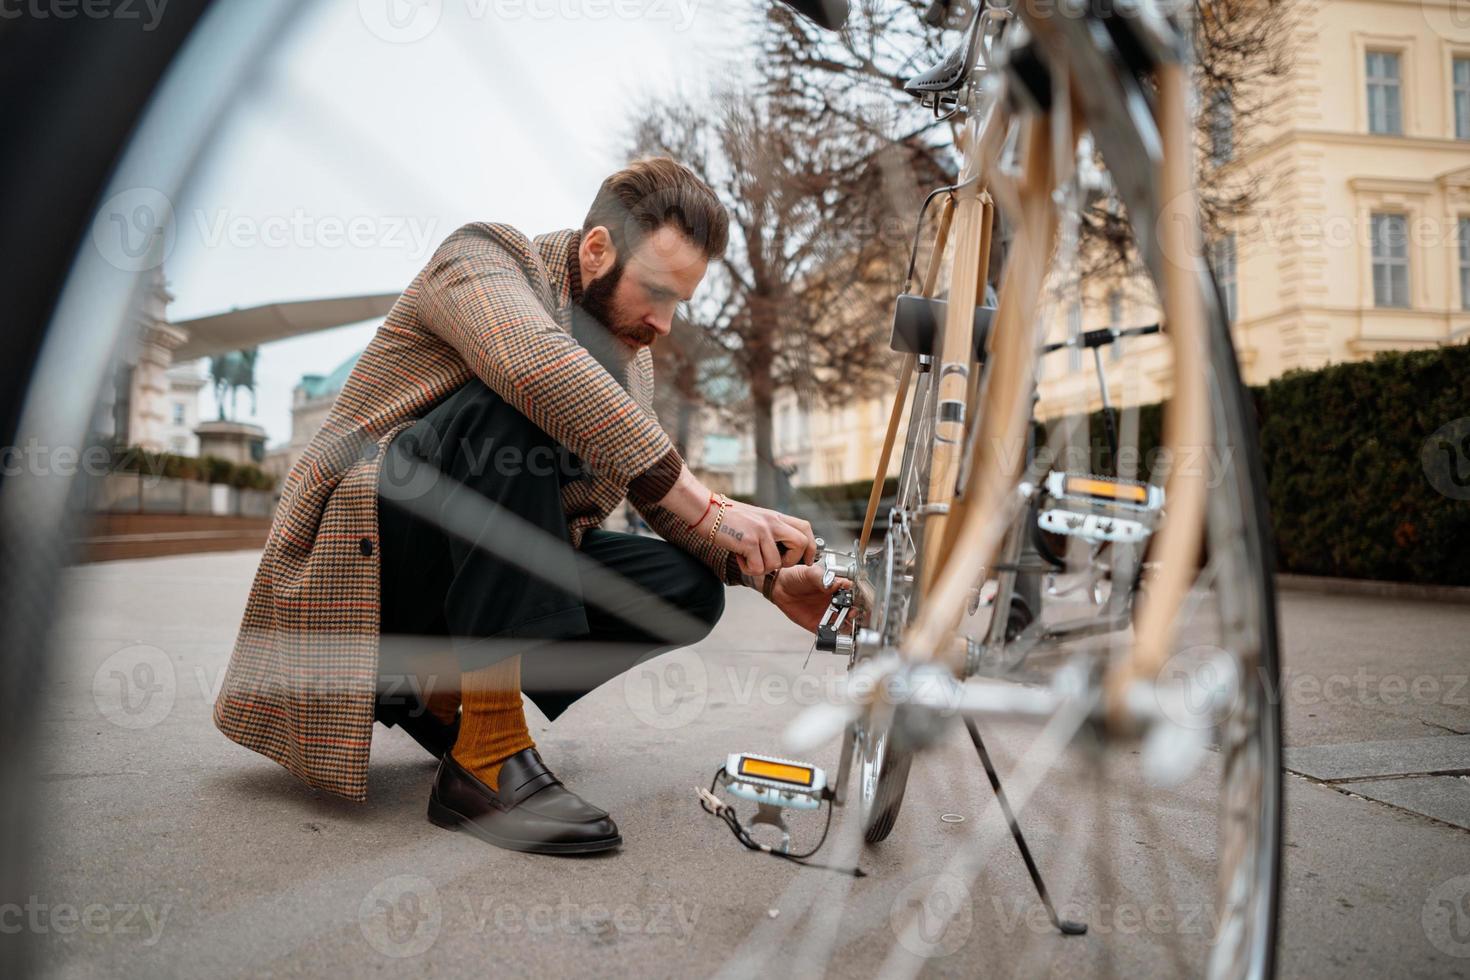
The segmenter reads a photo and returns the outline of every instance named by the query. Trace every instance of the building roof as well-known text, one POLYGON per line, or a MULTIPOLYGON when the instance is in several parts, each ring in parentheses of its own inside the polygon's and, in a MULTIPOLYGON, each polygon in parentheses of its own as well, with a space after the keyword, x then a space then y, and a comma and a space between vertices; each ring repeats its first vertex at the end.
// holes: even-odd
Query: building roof
POLYGON ((175 352, 175 358, 180 360, 221 353, 358 322, 378 320, 385 316, 399 297, 399 292, 267 304, 246 309, 239 309, 177 322, 175 326, 183 329, 185 338, 175 352))
POLYGON ((358 351, 340 364, 328 375, 303 375, 298 385, 304 389, 307 397, 313 399, 332 396, 341 390, 362 352, 358 351))

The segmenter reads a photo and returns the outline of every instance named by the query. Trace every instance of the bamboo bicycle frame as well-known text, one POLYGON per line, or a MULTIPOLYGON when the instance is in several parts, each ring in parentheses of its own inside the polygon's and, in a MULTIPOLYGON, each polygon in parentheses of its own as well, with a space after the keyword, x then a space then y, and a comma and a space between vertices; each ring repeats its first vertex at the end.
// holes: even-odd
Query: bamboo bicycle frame
MULTIPOLYGON (((898 427, 901 420, 915 366, 916 357, 911 354, 905 356, 901 369, 899 382, 866 511, 856 555, 860 559, 866 552, 889 465, 898 427)), ((955 209, 952 199, 946 199, 926 272, 922 295, 933 298, 945 246, 948 238, 955 209)))
MULTIPOLYGON (((956 247, 947 312, 934 366, 940 406, 931 463, 930 502, 951 504, 949 514, 929 514, 919 614, 902 643, 903 656, 914 661, 940 659, 958 674, 963 670, 963 651, 952 642, 970 592, 992 561, 1008 528, 1012 501, 1022 472, 1037 349, 1036 309, 1058 224, 1052 194, 1060 168, 1052 155, 1058 129, 1066 133, 1065 152, 1075 150, 1070 113, 1054 127, 1050 118, 1033 118, 1027 128, 1022 176, 1015 184, 991 171, 1006 126, 999 116, 983 129, 972 119, 964 144, 968 150, 954 205, 956 247), (969 377, 973 312, 983 292, 993 210, 982 180, 988 172, 1017 229, 988 343, 988 367, 975 399, 969 377), (965 495, 957 500, 952 492, 962 459, 967 402, 981 407, 965 495)), ((1163 206, 1157 226, 1166 262, 1160 292, 1176 382, 1165 411, 1163 444, 1177 460, 1179 447, 1207 449, 1211 434, 1206 388, 1206 319, 1199 291, 1200 240, 1190 164, 1189 81, 1183 65, 1167 64, 1159 68, 1157 122, 1163 151, 1156 178, 1163 206)), ((1105 690, 1111 717, 1120 720, 1123 696, 1132 680, 1154 680, 1170 652, 1177 613, 1194 579, 1205 520, 1204 474, 1176 469, 1167 476, 1167 507, 1136 623, 1136 643, 1110 672, 1105 690)), ((906 358, 860 540, 859 559, 867 545, 913 367, 913 356, 906 358)), ((952 215, 946 210, 926 278, 925 295, 930 295, 952 215)))

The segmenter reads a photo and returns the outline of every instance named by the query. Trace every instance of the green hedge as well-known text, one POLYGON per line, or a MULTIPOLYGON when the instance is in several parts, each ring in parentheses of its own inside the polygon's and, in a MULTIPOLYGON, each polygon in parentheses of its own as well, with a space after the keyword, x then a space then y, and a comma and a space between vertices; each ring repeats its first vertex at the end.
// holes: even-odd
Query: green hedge
MULTIPOLYGON (((1303 574, 1470 586, 1470 502, 1439 492, 1426 470, 1424 459, 1441 460, 1435 481, 1441 486, 1470 472, 1470 345, 1426 351, 1381 353, 1372 360, 1288 374, 1250 392, 1260 424, 1260 438, 1279 569, 1303 574), (1447 472, 1458 460, 1437 442, 1426 450, 1426 441, 1444 426, 1463 419, 1464 431, 1455 430, 1456 450, 1465 454, 1462 472, 1447 472)), ((834 517, 861 520, 871 482, 797 488, 798 507, 809 501, 834 517)), ((1138 409, 1136 451, 1145 461, 1160 443, 1162 407, 1154 403, 1138 409)), ((1086 459, 1065 458, 1100 473, 1111 466, 1100 412, 1089 417, 1086 459)), ((1054 439, 1069 419, 1047 422, 1054 439)), ((893 494, 891 478, 884 496, 893 494)))
POLYGON ((135 447, 114 452, 112 463, 113 470, 129 472, 142 472, 150 475, 191 480, 215 484, 225 484, 242 489, 272 490, 275 485, 275 478, 253 464, 236 464, 222 458, 211 456, 197 458, 168 453, 155 452, 135 447))
POLYGON ((1281 569, 1309 574, 1470 586, 1470 502, 1442 494, 1431 482, 1422 460, 1427 440, 1445 425, 1470 416, 1470 347, 1459 346, 1430 351, 1381 354, 1371 361, 1292 373, 1266 386, 1258 395, 1262 447, 1281 569))

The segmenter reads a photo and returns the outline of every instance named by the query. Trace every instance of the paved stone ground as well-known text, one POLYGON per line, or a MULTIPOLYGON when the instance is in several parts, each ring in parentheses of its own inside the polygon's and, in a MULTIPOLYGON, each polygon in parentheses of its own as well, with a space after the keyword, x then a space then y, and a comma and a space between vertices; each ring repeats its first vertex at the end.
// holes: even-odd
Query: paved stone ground
MULTIPOLYGON (((1209 934, 1214 824, 1211 766, 1170 793, 1088 795, 1086 789, 1137 785, 1127 761, 1102 770, 1072 752, 1032 796, 1021 819, 1065 913, 1089 920, 1088 936, 1062 939, 1049 931, 962 732, 917 764, 899 825, 888 844, 861 853, 862 880, 748 854, 695 805, 693 792, 733 749, 775 750, 777 731, 843 674, 839 660, 817 655, 803 668, 807 639, 753 593, 732 589, 725 619, 705 642, 603 687, 550 726, 533 714, 533 729, 546 757, 570 786, 615 813, 627 843, 616 855, 577 861, 511 854, 429 826, 422 815, 434 764, 403 733, 376 728, 369 804, 354 805, 309 790, 273 764, 231 744, 211 727, 208 707, 231 646, 258 552, 97 564, 73 569, 42 734, 40 801, 50 815, 38 860, 35 908, 27 911, 45 972, 59 976, 567 975, 883 975, 885 966, 937 976, 1182 975, 1209 934), (895 939, 935 881, 960 910, 948 930, 905 945, 895 939), (984 870, 971 889, 955 876, 963 856, 981 853, 984 870), (676 696, 655 701, 661 682, 676 696)), ((1286 592, 1282 600, 1289 769, 1281 970, 1285 976, 1470 976, 1470 688, 1470 607, 1286 592)), ((988 731, 1002 773, 1010 773, 1036 737, 1032 729, 996 726, 988 731)))

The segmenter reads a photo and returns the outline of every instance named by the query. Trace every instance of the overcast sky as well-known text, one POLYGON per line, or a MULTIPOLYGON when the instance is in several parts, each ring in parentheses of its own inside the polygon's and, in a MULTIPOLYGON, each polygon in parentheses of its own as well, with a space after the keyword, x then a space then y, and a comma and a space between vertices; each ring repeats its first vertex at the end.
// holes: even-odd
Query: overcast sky
MULTIPOLYGON (((443 238, 467 220, 505 221, 529 234, 578 225, 602 177, 621 164, 628 113, 646 98, 677 92, 698 96, 748 62, 748 17, 757 0, 320 0, 284 45, 212 152, 197 184, 176 208, 177 241, 164 269, 175 299, 168 313, 176 320, 273 301, 397 291, 405 287, 443 238)), ((239 401, 240 415, 266 427, 271 447, 289 439, 291 390, 303 373, 326 373, 367 343, 378 324, 369 323, 265 345, 257 362, 258 412, 250 419, 248 397, 239 401)), ((216 411, 208 390, 201 406, 208 418, 216 411)))

